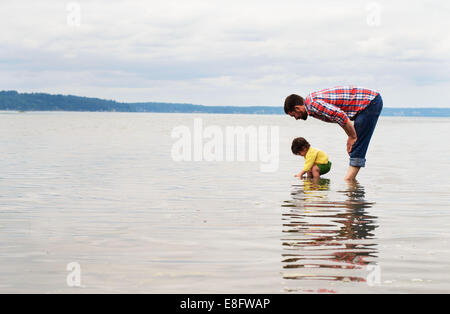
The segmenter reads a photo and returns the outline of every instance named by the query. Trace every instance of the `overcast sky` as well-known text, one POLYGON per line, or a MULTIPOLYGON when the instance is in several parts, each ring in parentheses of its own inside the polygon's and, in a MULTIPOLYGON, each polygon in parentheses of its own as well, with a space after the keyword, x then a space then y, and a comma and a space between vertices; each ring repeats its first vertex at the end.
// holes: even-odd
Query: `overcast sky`
POLYGON ((209 105, 258 105, 281 106, 287 94, 296 93, 302 95, 324 88, 347 84, 358 85, 380 90, 384 96, 385 107, 450 107, 450 0, 345 1, 261 0, 185 0, 181 1, 127 0, 62 1, 58 0, 0 0, 0 89, 24 92, 41 92, 70 94, 126 101, 155 101, 191 103, 209 105))

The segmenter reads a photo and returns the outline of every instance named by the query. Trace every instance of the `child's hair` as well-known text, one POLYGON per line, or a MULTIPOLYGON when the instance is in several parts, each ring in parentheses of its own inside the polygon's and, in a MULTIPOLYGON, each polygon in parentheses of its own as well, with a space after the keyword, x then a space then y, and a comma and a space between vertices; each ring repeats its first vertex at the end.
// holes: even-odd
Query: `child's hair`
POLYGON ((293 153, 293 154, 298 155, 304 148, 308 149, 310 148, 310 144, 307 141, 307 140, 301 137, 300 137, 293 140, 291 149, 293 153))

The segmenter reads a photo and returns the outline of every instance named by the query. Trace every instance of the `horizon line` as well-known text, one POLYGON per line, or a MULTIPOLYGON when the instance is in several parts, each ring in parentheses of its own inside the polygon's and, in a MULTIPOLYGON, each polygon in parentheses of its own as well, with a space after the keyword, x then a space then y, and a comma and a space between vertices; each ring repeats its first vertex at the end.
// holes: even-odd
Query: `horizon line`
MULTIPOLYGON (((205 107, 234 108, 251 108, 255 107, 272 108, 279 108, 284 106, 282 105, 271 105, 246 105, 242 106, 230 105, 210 105, 198 104, 183 102, 154 101, 146 101, 124 102, 118 101, 113 99, 109 99, 91 96, 83 96, 71 94, 55 94, 44 92, 20 92, 17 90, 0 90, 0 93, 14 92, 18 94, 26 95, 41 94, 53 96, 60 96, 69 97, 67 96, 75 97, 93 99, 105 101, 111 101, 120 104, 164 104, 185 105, 200 106, 205 107)), ((390 109, 450 109, 450 106, 444 107, 390 107, 386 106, 383 108, 390 109)))

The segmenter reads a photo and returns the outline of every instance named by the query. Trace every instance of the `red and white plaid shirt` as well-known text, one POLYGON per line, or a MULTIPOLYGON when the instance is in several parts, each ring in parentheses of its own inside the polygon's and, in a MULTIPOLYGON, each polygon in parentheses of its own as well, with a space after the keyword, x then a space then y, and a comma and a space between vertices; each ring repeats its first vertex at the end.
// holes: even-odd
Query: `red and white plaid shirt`
POLYGON ((349 119, 351 120, 355 117, 357 113, 365 109, 370 103, 379 93, 372 90, 350 86, 341 86, 336 88, 327 89, 312 93, 307 96, 305 100, 305 106, 310 116, 314 117, 327 122, 337 123, 342 126, 346 124, 349 119))

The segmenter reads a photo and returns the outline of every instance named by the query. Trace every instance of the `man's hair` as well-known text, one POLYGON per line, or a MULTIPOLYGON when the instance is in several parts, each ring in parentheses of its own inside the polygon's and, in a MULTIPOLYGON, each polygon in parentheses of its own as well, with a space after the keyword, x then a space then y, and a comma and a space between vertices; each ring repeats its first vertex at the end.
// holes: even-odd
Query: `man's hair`
POLYGON ((291 149, 293 153, 293 154, 298 155, 300 152, 301 151, 306 148, 309 149, 310 147, 310 145, 307 140, 301 137, 300 137, 293 140, 291 149))
POLYGON ((292 94, 286 98, 284 106, 285 113, 288 114, 295 111, 295 106, 303 106, 304 104, 304 100, 301 96, 294 94, 292 94))

